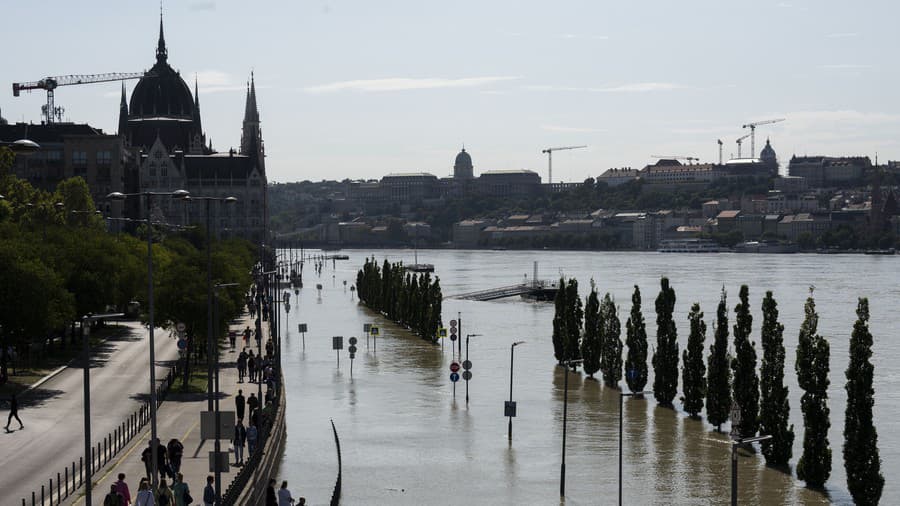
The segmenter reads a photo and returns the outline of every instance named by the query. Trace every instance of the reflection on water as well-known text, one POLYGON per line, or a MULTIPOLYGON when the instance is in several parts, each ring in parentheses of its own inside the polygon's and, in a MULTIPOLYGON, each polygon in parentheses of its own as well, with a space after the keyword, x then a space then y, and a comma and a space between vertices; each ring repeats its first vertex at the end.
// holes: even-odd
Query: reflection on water
MULTIPOLYGON (((457 382, 455 398, 449 377, 452 347, 429 344, 358 305, 342 281, 352 284, 365 253, 350 251, 351 261, 326 266, 321 278, 307 271, 307 286, 323 283, 321 294, 308 287, 294 297, 286 328, 307 322, 306 347, 299 333, 285 332, 283 360, 288 397, 288 443, 281 473, 295 492, 318 504, 328 503, 336 474, 336 455, 328 419, 334 419, 343 445, 344 504, 560 504, 559 487, 565 369, 556 365, 550 339, 553 304, 533 304, 514 299, 485 303, 445 299, 444 324, 461 312, 466 324, 463 332, 482 334, 470 342, 469 357, 473 364, 469 404, 465 403, 465 381, 457 382), (527 341, 515 349, 514 398, 518 403, 511 445, 507 439, 507 419, 503 417, 503 403, 509 396, 509 346, 515 340, 527 341), (346 349, 341 351, 340 368, 330 344, 333 334, 360 338, 352 378, 346 349), (366 344, 363 323, 378 323, 383 335, 366 344)), ((753 340, 758 340, 759 305, 765 290, 774 289, 785 328, 786 371, 796 435, 793 465, 802 451, 802 421, 793 363, 806 286, 815 284, 821 331, 832 341, 831 401, 834 466, 827 492, 835 503, 848 503, 840 452, 844 410, 843 377, 857 294, 871 297, 876 371, 876 421, 885 477, 891 478, 900 463, 900 436, 890 433, 888 422, 900 414, 899 364, 889 358, 900 354, 900 343, 894 341, 891 302, 900 296, 894 277, 898 259, 839 255, 722 255, 699 257, 674 255, 605 253, 428 251, 446 295, 517 283, 535 260, 555 278, 558 269, 585 282, 593 276, 602 292, 608 291, 623 304, 619 312, 628 313, 632 284, 641 285, 651 343, 655 332, 652 304, 660 275, 669 275, 677 292, 676 316, 682 348, 688 333, 686 314, 695 300, 711 315, 723 284, 733 292, 742 283, 749 284, 755 313, 753 340)), ((691 419, 678 409, 660 408, 650 393, 645 399, 625 398, 623 405, 623 490, 626 504, 724 504, 730 496, 731 447, 726 434, 718 434, 702 420, 691 419)), ((579 372, 569 373, 565 505, 614 504, 618 489, 619 392, 579 372)), ((829 502, 829 495, 807 489, 790 474, 766 467, 760 454, 741 453, 738 459, 740 504, 820 504, 829 502)), ((900 487, 888 478, 881 503, 900 504, 900 487)), ((404 251, 377 253, 377 259, 410 260, 404 251)))

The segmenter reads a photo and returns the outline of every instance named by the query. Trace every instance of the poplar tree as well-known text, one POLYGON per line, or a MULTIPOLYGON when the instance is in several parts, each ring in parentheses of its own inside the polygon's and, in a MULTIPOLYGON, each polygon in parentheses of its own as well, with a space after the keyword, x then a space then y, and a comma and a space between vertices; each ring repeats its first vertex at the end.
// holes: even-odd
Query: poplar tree
POLYGON ((554 350, 554 356, 560 364, 565 360, 565 343, 567 335, 566 326, 566 310, 568 306, 566 300, 567 293, 565 279, 561 277, 559 281, 558 288, 555 299, 555 312, 553 320, 553 328, 552 339, 554 350))
POLYGON ((601 348, 602 344, 601 339, 601 326, 600 305, 596 289, 592 280, 591 287, 591 291, 584 306, 584 336, 581 343, 581 355, 584 360, 583 364, 584 372, 593 378, 593 375, 601 368, 601 348))
POLYGON ((752 317, 748 300, 749 292, 747 285, 742 285, 739 291, 739 302, 735 307, 735 324, 733 328, 735 356, 732 360, 731 365, 733 372, 733 390, 734 400, 740 409, 740 420, 738 426, 738 433, 740 437, 751 437, 757 434, 759 426, 759 378, 756 371, 757 359, 755 346, 749 339, 752 328, 752 317))
POLYGON ((830 427, 830 411, 827 405, 827 395, 830 351, 828 342, 817 332, 818 316, 816 312, 814 299, 811 294, 805 305, 805 318, 800 330, 795 368, 798 376, 798 385, 805 391, 800 400, 804 423, 803 453, 797 465, 797 476, 811 487, 822 488, 830 476, 832 459, 828 438, 828 431, 830 427))
POLYGON ((576 279, 571 278, 566 287, 566 298, 567 306, 566 317, 565 360, 576 360, 580 358, 580 344, 581 332, 583 321, 583 308, 581 300, 578 293, 578 283, 576 279))
POLYGON ((657 346, 652 359, 655 375, 653 389, 655 399, 662 405, 670 407, 677 393, 678 377, 678 353, 677 332, 673 318, 674 307, 676 298, 674 289, 670 286, 668 278, 664 277, 661 280, 661 290, 655 302, 657 317, 657 346))
POLYGON ((611 387, 619 388, 619 383, 622 377, 622 353, 621 326, 615 304, 608 292, 600 306, 600 310, 602 330, 601 334, 602 346, 601 367, 605 384, 611 387))
POLYGON ((729 367, 728 346, 729 325, 727 311, 727 295, 723 286, 721 293, 720 301, 717 308, 717 317, 714 332, 714 341, 710 348, 710 352, 707 363, 708 367, 706 410, 709 423, 716 426, 717 431, 721 431, 721 425, 728 421, 731 405, 731 371, 729 367))
POLYGON ((647 357, 647 340, 645 324, 641 308, 641 294, 638 286, 634 284, 634 291, 632 297, 632 305, 630 314, 626 324, 626 342, 628 350, 625 366, 626 381, 630 390, 634 392, 642 392, 648 382, 647 357))
POLYGON ((794 439, 793 424, 789 425, 790 409, 788 395, 788 389, 784 384, 784 373, 785 351, 783 343, 783 334, 784 326, 778 322, 778 311, 776 302, 771 291, 767 291, 762 304, 763 320, 761 331, 761 339, 763 354, 760 372, 761 387, 760 434, 773 436, 769 439, 761 442, 762 452, 769 466, 786 468, 792 456, 792 448, 794 439))
POLYGON ((688 317, 690 324, 690 334, 688 339, 687 348, 683 353, 683 366, 682 370, 683 386, 683 402, 684 410, 694 418, 698 418, 703 406, 706 395, 706 368, 703 355, 705 348, 706 325, 703 319, 704 315, 700 308, 699 303, 694 303, 688 317))
POLYGON ((873 339, 868 327, 869 315, 868 298, 860 298, 858 302, 857 316, 850 342, 849 363, 845 373, 847 398, 845 417, 843 454, 848 486, 855 503, 859 505, 878 505, 884 484, 884 478, 880 470, 881 463, 877 443, 877 431, 873 424, 874 391, 873 386, 874 367, 870 362, 873 339))

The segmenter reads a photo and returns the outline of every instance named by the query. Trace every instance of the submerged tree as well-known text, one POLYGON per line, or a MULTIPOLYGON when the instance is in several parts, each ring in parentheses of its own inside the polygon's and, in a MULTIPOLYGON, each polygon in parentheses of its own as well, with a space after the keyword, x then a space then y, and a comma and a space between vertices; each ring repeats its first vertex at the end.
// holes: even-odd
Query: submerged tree
POLYGON ((776 467, 785 467, 791 459, 794 438, 793 425, 789 425, 790 411, 788 395, 788 389, 784 384, 784 373, 785 351, 783 343, 783 334, 784 326, 778 322, 778 314, 777 303, 773 297, 772 292, 768 290, 762 304, 763 320, 761 332, 763 355, 760 372, 761 390, 760 421, 760 433, 772 436, 761 443, 762 451, 768 465, 776 467))
POLYGON ((827 405, 827 395, 830 351, 828 342, 817 332, 818 316, 816 312, 814 299, 811 294, 805 305, 805 318, 800 330, 795 368, 798 376, 798 384, 804 391, 801 400, 804 423, 803 453, 797 465, 797 476, 811 487, 822 488, 830 476, 832 459, 828 436, 830 425, 830 411, 827 405))
POLYGON ((661 280, 661 289, 656 301, 657 325, 657 347, 652 359, 655 374, 653 390, 656 401, 665 406, 671 406, 677 393, 678 377, 678 355, 677 332, 673 316, 676 298, 674 289, 670 286, 668 278, 664 277, 661 280))
POLYGON ((591 291, 584 306, 584 335, 581 344, 581 353, 584 360, 583 364, 584 372, 591 377, 601 368, 601 356, 602 350, 601 333, 602 323, 601 325, 600 305, 596 288, 592 280, 591 287, 591 291))
POLYGON ((628 347, 627 357, 625 363, 625 376, 629 389, 633 392, 643 391, 648 379, 647 362, 647 340, 645 324, 641 309, 641 294, 638 286, 634 284, 634 291, 632 297, 632 308, 626 324, 626 343, 628 347))
POLYGON ((694 303, 688 317, 690 324, 690 334, 688 339, 687 348, 683 353, 683 367, 682 372, 684 396, 683 400, 684 410, 693 417, 697 417, 702 410, 706 393, 706 368, 703 355, 705 348, 706 325, 703 319, 704 315, 700 308, 699 303, 694 303))
POLYGON ((869 313, 868 298, 859 298, 857 312, 858 319, 854 326, 850 342, 850 352, 849 363, 845 373, 847 380, 845 388, 848 396, 845 414, 844 441, 843 453, 848 486, 855 503, 859 505, 878 505, 884 484, 884 478, 880 470, 881 463, 877 443, 877 431, 873 424, 874 391, 873 386, 874 367, 870 361, 873 339, 868 327, 869 313))
POLYGON ((605 384, 608 386, 617 388, 622 376, 622 353, 621 326, 617 309, 614 302, 607 292, 600 307, 602 330, 601 334, 602 350, 601 367, 605 384))
POLYGON ((566 287, 566 301, 567 305, 565 318, 566 322, 565 326, 566 332, 564 351, 565 360, 576 360, 580 358, 580 344, 581 332, 583 321, 583 314, 582 303, 578 293, 578 283, 576 279, 570 278, 566 287))
POLYGON ((739 293, 739 302, 735 308, 734 342, 735 356, 732 360, 734 400, 740 409, 740 420, 738 426, 738 433, 740 437, 751 437, 756 435, 759 427, 759 380, 756 369, 757 361, 755 346, 749 339, 752 327, 752 317, 748 298, 749 292, 747 285, 741 285, 739 293))
POLYGON ((714 332, 714 341, 710 348, 710 353, 707 361, 708 366, 706 411, 709 423, 716 426, 717 431, 721 429, 721 425, 728 421, 731 405, 731 371, 729 367, 728 346, 729 325, 727 311, 727 295, 723 286, 721 293, 720 301, 717 308, 717 317, 714 332))
POLYGON ((565 279, 561 277, 559 281, 558 288, 555 298, 555 312, 553 320, 553 330, 552 339, 554 350, 554 355, 558 363, 562 363, 565 358, 565 343, 567 334, 566 327, 566 311, 567 307, 565 283, 565 279))

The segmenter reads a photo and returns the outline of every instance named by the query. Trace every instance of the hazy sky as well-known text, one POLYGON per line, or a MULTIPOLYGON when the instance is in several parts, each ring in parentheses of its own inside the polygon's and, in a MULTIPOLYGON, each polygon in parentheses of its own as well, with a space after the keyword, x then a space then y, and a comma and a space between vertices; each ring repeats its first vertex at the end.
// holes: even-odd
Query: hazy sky
MULTIPOLYGON (((554 180, 580 181, 612 167, 643 166, 655 155, 696 156, 707 162, 718 159, 717 138, 725 140, 725 158, 734 153, 743 122, 784 117, 787 121, 757 130, 757 152, 769 136, 783 164, 794 154, 879 155, 879 160, 900 159, 900 67, 896 63, 900 34, 896 27, 900 5, 890 1, 748 1, 454 0, 305 0, 301 1, 173 0, 165 1, 165 32, 170 62, 191 84, 198 75, 203 124, 218 151, 239 145, 246 80, 254 69, 270 182, 378 177, 390 172, 424 171, 447 176, 462 143, 472 155, 476 174, 489 169, 534 169, 546 180, 546 146, 588 144, 588 149, 554 154, 554 180)), ((2 115, 11 121, 40 121, 41 90, 13 99, 10 83, 63 74, 142 71, 155 63, 159 5, 156 1, 47 0, 3 3, 3 76, 2 115)), ((70 121, 87 122, 112 133, 117 126, 119 82, 59 88, 55 95, 70 121)), ((749 156, 749 138, 742 154, 749 156)))

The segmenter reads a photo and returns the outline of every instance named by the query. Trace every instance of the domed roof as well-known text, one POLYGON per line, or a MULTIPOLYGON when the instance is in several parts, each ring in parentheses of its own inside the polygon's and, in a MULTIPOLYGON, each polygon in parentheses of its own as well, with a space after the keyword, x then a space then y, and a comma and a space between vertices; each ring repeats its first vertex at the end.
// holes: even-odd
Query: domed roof
POLYGON ((472 168, 472 160, 469 154, 463 148, 460 153, 456 156, 454 168, 472 168))
POLYGON ((167 63, 167 51, 163 35, 163 28, 161 19, 159 39, 156 55, 157 62, 146 75, 139 80, 132 93, 129 106, 130 117, 161 117, 192 118, 194 110, 194 101, 188 86, 178 73, 167 63))
POLYGON ((775 163, 777 159, 776 154, 774 150, 771 146, 770 141, 767 139, 765 147, 762 150, 759 157, 761 161, 775 163))

